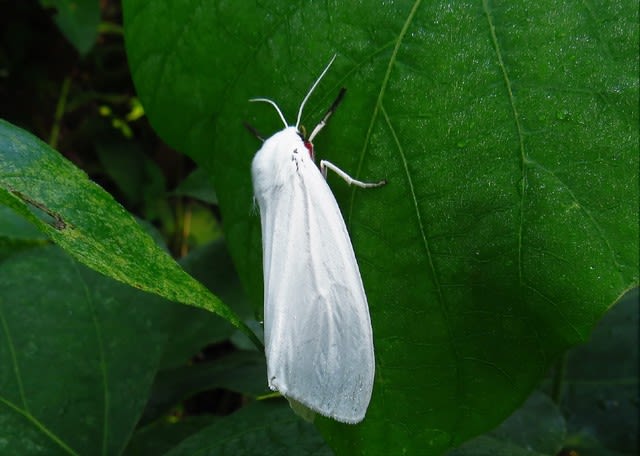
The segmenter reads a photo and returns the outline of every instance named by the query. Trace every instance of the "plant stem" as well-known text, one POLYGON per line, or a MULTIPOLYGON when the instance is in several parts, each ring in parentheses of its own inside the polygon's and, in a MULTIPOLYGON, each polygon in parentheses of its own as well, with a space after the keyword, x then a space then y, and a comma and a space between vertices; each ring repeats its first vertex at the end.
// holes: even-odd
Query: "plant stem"
POLYGON ((182 220, 182 226, 180 240, 180 255, 181 257, 185 256, 188 252, 189 245, 188 244, 188 240, 191 227, 191 223, 192 215, 191 206, 188 202, 183 209, 182 220))
POLYGON ((53 149, 57 148, 62 118, 64 114, 70 86, 71 80, 71 76, 66 76, 63 82, 61 89, 54 116, 54 121, 51 130, 50 137, 48 143, 53 149))
POLYGON ((111 22, 105 21, 101 21, 98 27, 99 34, 108 34, 120 36, 124 36, 124 29, 121 25, 111 22))

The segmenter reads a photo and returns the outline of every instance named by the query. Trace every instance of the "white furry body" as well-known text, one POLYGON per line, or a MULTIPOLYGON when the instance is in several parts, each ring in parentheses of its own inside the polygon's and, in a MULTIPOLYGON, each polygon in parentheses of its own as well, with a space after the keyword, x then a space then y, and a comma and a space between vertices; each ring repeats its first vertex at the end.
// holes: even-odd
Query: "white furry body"
POLYGON ((345 423, 357 423, 363 419, 372 394, 375 366, 372 331, 367 301, 355 256, 345 224, 336 201, 322 174, 314 162, 296 127, 288 127, 266 140, 253 159, 252 170, 254 193, 260 209, 263 246, 265 343, 269 387, 321 414, 345 423))

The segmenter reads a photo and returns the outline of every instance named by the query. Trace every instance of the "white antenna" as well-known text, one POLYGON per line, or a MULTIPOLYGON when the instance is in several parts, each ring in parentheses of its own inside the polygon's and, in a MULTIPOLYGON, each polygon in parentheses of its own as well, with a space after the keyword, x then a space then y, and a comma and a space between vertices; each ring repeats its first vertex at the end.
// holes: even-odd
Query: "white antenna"
MULTIPOLYGON (((295 126, 298 129, 304 107, 308 99, 321 80, 327 72, 331 66, 337 56, 335 53, 331 60, 309 90, 302 102, 300 106, 295 126)), ((285 118, 277 104, 272 100, 265 98, 253 98, 248 101, 253 102, 265 102, 271 104, 276 110, 284 124, 285 128, 289 126, 285 118)))
POLYGON ((337 54, 334 54, 331 60, 312 86, 303 100, 300 106, 295 126, 298 128, 300 122, 303 109, 305 104, 312 93, 321 80, 329 69, 336 58, 337 54))
POLYGON ((251 102, 265 102, 270 104, 275 108, 284 124, 285 128, 289 126, 286 120, 281 111, 275 102, 269 99, 263 98, 254 98, 249 100, 251 102))

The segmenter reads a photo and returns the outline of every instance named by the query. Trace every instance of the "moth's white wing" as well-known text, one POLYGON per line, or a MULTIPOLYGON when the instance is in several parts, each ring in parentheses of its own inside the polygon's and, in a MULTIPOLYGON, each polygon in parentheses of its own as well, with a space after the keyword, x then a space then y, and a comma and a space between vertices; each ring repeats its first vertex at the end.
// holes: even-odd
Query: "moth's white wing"
POLYGON ((255 194, 260 207, 263 241, 265 296, 265 343, 269 386, 321 414, 343 422, 356 423, 363 419, 371 397, 374 375, 374 358, 372 332, 367 302, 358 267, 345 224, 335 199, 294 128, 290 127, 270 138, 256 155, 252 168, 255 194))

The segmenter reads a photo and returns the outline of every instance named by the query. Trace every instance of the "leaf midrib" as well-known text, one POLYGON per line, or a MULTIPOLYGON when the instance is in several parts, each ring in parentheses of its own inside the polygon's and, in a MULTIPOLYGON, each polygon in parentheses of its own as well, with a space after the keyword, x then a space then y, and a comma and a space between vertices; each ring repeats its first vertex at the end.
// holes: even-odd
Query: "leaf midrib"
MULTIPOLYGON (((24 418, 52 441, 71 455, 79 455, 70 447, 57 435, 44 424, 31 414, 27 402, 14 344, 7 322, 0 304, 0 326, 6 335, 7 343, 13 366, 14 374, 22 403, 22 407, 14 403, 10 400, 0 395, 0 402, 24 418)), ((103 456, 108 453, 108 431, 109 425, 108 418, 109 404, 108 379, 104 345, 101 329, 96 314, 96 309, 92 299, 86 282, 81 275, 76 262, 71 262, 78 278, 78 282, 82 284, 86 300, 90 308, 92 320, 96 331, 96 336, 98 347, 101 375, 103 386, 104 405, 103 416, 103 438, 101 444, 103 456)))

